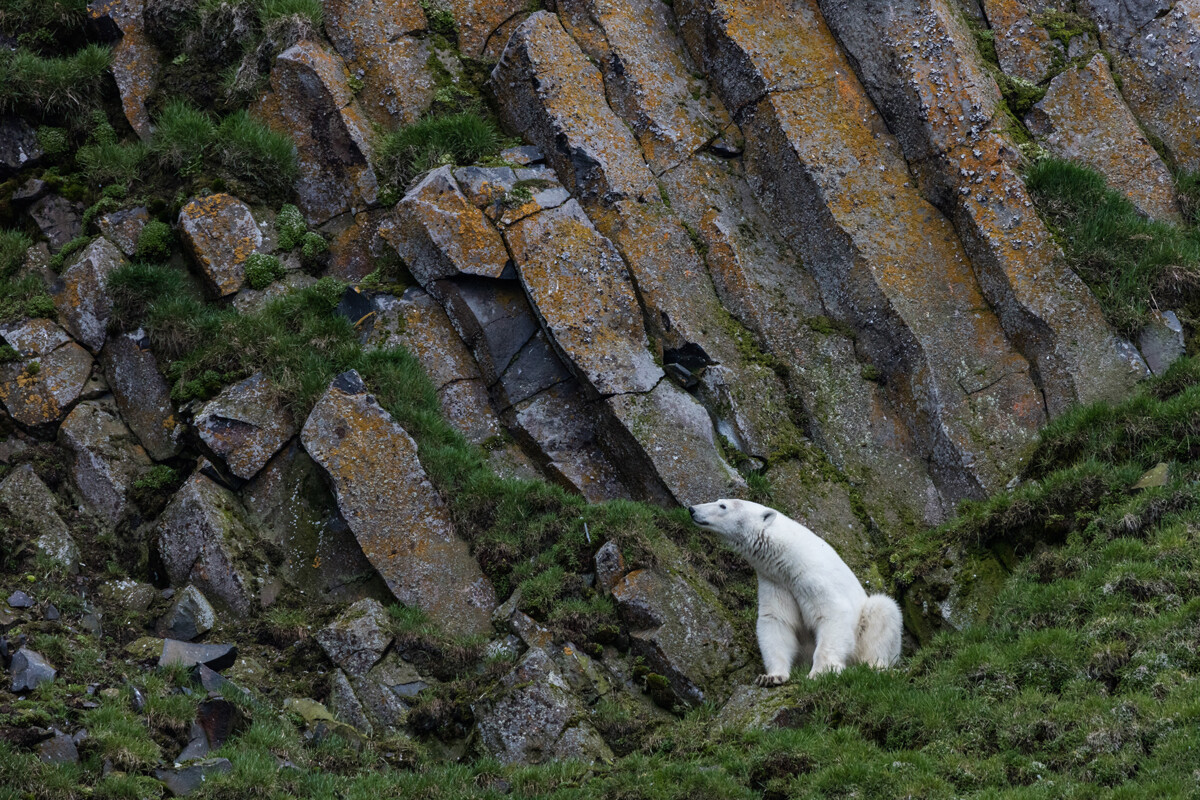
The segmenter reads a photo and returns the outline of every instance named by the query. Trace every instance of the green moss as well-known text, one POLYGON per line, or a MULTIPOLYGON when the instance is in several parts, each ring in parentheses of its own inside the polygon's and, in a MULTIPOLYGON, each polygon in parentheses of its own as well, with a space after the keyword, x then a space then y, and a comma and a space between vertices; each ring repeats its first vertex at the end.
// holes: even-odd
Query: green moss
POLYGON ((44 125, 37 128, 36 137, 39 145, 46 156, 52 159, 56 159, 66 154, 70 148, 70 141, 65 129, 44 125))
POLYGON ((24 263, 27 251, 32 245, 32 240, 21 231, 0 229, 0 279, 5 279, 13 275, 24 263))
POLYGON ((145 261, 166 261, 170 256, 174 238, 170 226, 160 220, 150 220, 145 225, 139 235, 136 246, 135 256, 139 259, 145 261))
POLYGON ((443 6, 435 0, 419 0, 420 6, 424 11, 431 33, 451 39, 457 37, 457 23, 451 11, 443 6))
POLYGON ((1053 9, 1033 16, 1034 21, 1048 32, 1051 38, 1059 42, 1065 50, 1069 47, 1070 42, 1074 37, 1082 35, 1090 35, 1094 42, 1099 43, 1099 31, 1095 22, 1077 13, 1057 10, 1053 9))
POLYGON ((468 164, 500 152, 503 141, 497 128, 491 120, 472 112, 461 112, 443 117, 428 117, 416 123, 383 136, 376 146, 376 169, 382 181, 400 193, 416 175, 443 164, 468 164))
POLYGON ((247 284, 250 288, 258 290, 265 288, 273 282, 283 277, 286 273, 278 258, 262 253, 252 253, 246 260, 244 264, 245 274, 247 284))
POLYGON ((708 244, 704 240, 696 229, 686 221, 680 220, 689 237, 697 254, 702 258, 706 257, 708 250, 708 244))
POLYGON ((1200 227, 1200 172, 1191 173, 1176 173, 1176 186, 1185 220, 1193 227, 1200 227))

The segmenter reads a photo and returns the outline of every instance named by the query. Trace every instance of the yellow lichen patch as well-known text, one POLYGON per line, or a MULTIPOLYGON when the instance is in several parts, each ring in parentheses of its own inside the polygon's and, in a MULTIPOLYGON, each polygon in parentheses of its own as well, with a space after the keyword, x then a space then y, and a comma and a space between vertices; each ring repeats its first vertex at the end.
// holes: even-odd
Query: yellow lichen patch
POLYGON ((238 199, 226 194, 215 194, 191 200, 180 211, 180 227, 195 259, 211 285, 220 296, 231 294, 240 289, 244 281, 244 261, 262 245, 262 236, 248 207, 238 199))

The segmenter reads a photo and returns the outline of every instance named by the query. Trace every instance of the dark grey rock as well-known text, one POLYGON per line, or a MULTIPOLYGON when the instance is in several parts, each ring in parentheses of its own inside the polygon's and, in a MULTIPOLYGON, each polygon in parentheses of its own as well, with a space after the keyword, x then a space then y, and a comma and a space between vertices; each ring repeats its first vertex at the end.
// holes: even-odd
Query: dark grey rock
POLYGON ((1148 324, 1143 328, 1138 337, 1138 346, 1147 364, 1155 375, 1161 375, 1178 359, 1185 354, 1184 330, 1174 311, 1154 312, 1148 324))
POLYGON ((69 201, 57 195, 47 195, 42 198, 29 209, 28 213, 48 241, 52 252, 57 252, 66 244, 82 234, 82 216, 84 209, 82 204, 69 201))
POLYGON ((43 152, 37 141, 35 130, 28 122, 14 115, 2 115, 0 119, 0 180, 9 178, 27 167, 32 166, 43 156, 43 152))
POLYGON ((606 593, 610 593, 628 571, 622 554, 616 543, 610 540, 603 545, 595 554, 594 558, 596 587, 606 593))
POLYGON ((144 206, 135 208, 119 210, 99 217, 96 222, 101 234, 118 246, 126 256, 133 256, 136 252, 138 240, 144 227, 151 220, 148 211, 144 206))
POLYGON ((194 423, 202 440, 218 456, 223 459, 231 472, 239 478, 250 479, 261 470, 275 453, 295 435, 296 428, 290 413, 282 404, 279 393, 273 383, 262 374, 258 373, 226 389, 197 413, 194 423))
POLYGON ((21 590, 16 590, 7 599, 8 605, 13 608, 31 608, 34 604, 33 598, 25 592, 21 590))
POLYGON ((158 633, 165 638, 190 641, 212 629, 216 621, 215 612, 202 593, 193 586, 188 585, 179 594, 166 614, 158 622, 158 633))
POLYGON ((160 461, 170 458, 179 453, 186 427, 176 415, 170 396, 170 390, 158 367, 157 361, 149 346, 148 337, 140 330, 115 336, 108 341, 101 354, 101 364, 121 415, 153 460, 160 461))
POLYGON ((184 766, 156 769, 153 774, 172 796, 187 796, 202 788, 207 780, 217 775, 226 774, 232 771, 232 763, 226 758, 215 758, 197 762, 184 766))
POLYGON ((39 551, 72 573, 77 573, 79 568, 79 551, 65 524, 57 512, 57 502, 50 490, 40 479, 28 463, 12 471, 0 484, 0 507, 4 507, 12 516, 26 524, 36 535, 34 543, 39 551))
POLYGON ((130 511, 128 497, 133 484, 151 465, 151 461, 119 416, 114 405, 108 400, 81 402, 63 422, 58 431, 59 440, 73 455, 69 467, 74 484, 82 498, 101 519, 115 527, 130 511))
POLYGON ((31 202, 40 198, 48 191, 48 184, 43 180, 36 178, 30 178, 15 191, 12 196, 12 201, 18 204, 31 202))
POLYGON ((58 764, 79 763, 80 759, 76 743, 72 736, 58 731, 53 737, 42 742, 38 747, 38 757, 43 763, 58 764))
POLYGON ((328 626, 317 633, 316 639, 331 660, 353 678, 366 674, 382 656, 393 638, 387 630, 387 612, 377 600, 367 598, 359 601, 346 610, 328 626))
POLYGON ((245 720, 239 708, 228 700, 220 697, 213 697, 200 703, 197 710, 196 723, 203 732, 209 747, 213 750, 219 749, 239 730, 244 726, 245 720))
POLYGON ((165 638, 163 642, 163 649, 158 663, 159 667, 179 665, 190 667, 202 665, 214 671, 226 669, 235 663, 238 651, 235 645, 189 643, 165 638))
POLYGON ((41 655, 27 648, 22 648, 13 655, 10 669, 12 676, 11 691, 16 692, 30 691, 42 684, 53 680, 58 672, 41 655))

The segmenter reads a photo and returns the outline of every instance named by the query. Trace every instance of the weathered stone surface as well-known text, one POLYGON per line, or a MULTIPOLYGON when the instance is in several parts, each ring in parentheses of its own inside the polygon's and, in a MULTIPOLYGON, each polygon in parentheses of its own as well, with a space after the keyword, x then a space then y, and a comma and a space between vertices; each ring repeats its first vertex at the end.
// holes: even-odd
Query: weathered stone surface
POLYGON ((207 597, 242 618, 252 610, 254 596, 252 579, 243 565, 257 537, 246 519, 245 511, 234 495, 205 476, 198 469, 180 488, 160 517, 156 529, 159 552, 170 580, 174 585, 193 584, 207 597))
POLYGON ((159 593, 152 585, 127 578, 122 578, 103 582, 99 588, 99 595, 105 606, 114 609, 137 613, 146 611, 159 597, 159 593))
POLYGON ((42 684, 53 681, 58 671, 42 656, 33 650, 23 647, 14 654, 9 668, 12 677, 11 691, 16 692, 32 691, 42 684))
POLYGON ((55 194, 48 194, 29 208, 29 215, 42 233, 50 242, 50 252, 57 253, 68 242, 83 233, 83 204, 73 202, 55 194))
POLYGON ((120 418, 110 400, 81 402, 63 422, 58 431, 59 441, 71 451, 73 459, 69 466, 72 478, 79 493, 97 515, 114 526, 128 514, 128 494, 134 481, 151 465, 151 461, 120 418))
POLYGON ((300 175, 296 184, 297 204, 310 224, 317 225, 347 211, 356 212, 375 202, 377 189, 376 177, 371 167, 370 126, 354 98, 344 63, 314 41, 302 41, 278 55, 271 73, 272 93, 259 102, 255 112, 273 128, 292 137, 296 143, 300 175))
POLYGON ((1164 143, 1181 169, 1188 171, 1200 170, 1200 62, 1200 0, 1135 2, 1116 0, 1082 0, 1077 9, 1098 23, 1102 45, 1114 60, 1114 69, 1122 78, 1122 93, 1130 108, 1145 128, 1164 143))
POLYGON ((363 84, 357 98, 365 112, 376 122, 391 126, 412 124, 425 112, 433 98, 434 82, 426 64, 432 52, 428 39, 417 36, 426 30, 426 18, 418 0, 332 0, 324 4, 327 34, 348 68, 363 84))
POLYGON ((101 354, 101 363, 121 416, 153 459, 159 461, 173 457, 180 451, 186 427, 176 414, 170 398, 170 390, 159 369, 145 332, 140 329, 136 332, 120 334, 109 339, 101 354))
POLYGON ((366 674, 382 656, 392 639, 388 626, 387 612, 377 600, 367 598, 359 601, 349 607, 324 629, 317 633, 316 638, 330 660, 352 677, 357 677, 366 674))
POLYGON ((40 479, 29 464, 24 464, 8 474, 0 484, 0 504, 12 517, 28 526, 36 535, 34 545, 42 553, 73 574, 79 571, 79 550, 67 527, 59 515, 57 509, 57 502, 50 490, 40 479))
POLYGON ((227 774, 233 771, 232 763, 227 758, 213 758, 192 762, 186 765, 154 769, 154 777, 164 786, 171 796, 181 797, 190 795, 203 788, 207 781, 218 775, 227 774))
MULTIPOLYGON (((622 618, 630 629, 632 649, 644 658, 650 669, 668 679, 670 692, 683 704, 696 705, 708 699, 722 702, 725 676, 746 663, 747 656, 736 643, 733 630, 711 601, 707 600, 681 575, 665 575, 649 570, 635 570, 624 577, 613 589, 613 595, 622 618)), ((711 598, 716 592, 706 585, 703 591, 711 598)))
POLYGON ((370 395, 356 371, 338 376, 315 406, 301 433, 307 453, 329 474, 337 493, 339 507, 367 556, 400 602, 421 607, 446 630, 457 634, 484 632, 489 628, 489 616, 496 603, 493 588, 455 531, 444 504, 419 464, 415 442, 370 395))
POLYGON ((345 672, 337 669, 331 679, 329 703, 332 714, 338 721, 351 726, 365 736, 370 737, 374 735, 374 729, 362 704, 357 697, 345 672))
POLYGON ((1178 359, 1184 356, 1186 351, 1183 326, 1175 313, 1171 311, 1153 312, 1149 323, 1143 328, 1138 337, 1138 346, 1148 366, 1155 375, 1161 375, 1178 359))
POLYGON ((44 155, 37 141, 34 128, 23 119, 16 115, 0 115, 0 179, 7 179, 29 166, 34 165, 44 155))
POLYGON ((199 665, 215 671, 226 669, 235 663, 238 651, 235 645, 190 643, 166 638, 162 643, 162 648, 158 666, 176 666, 195 667, 199 665))
POLYGON ((650 391, 664 375, 650 354, 638 300, 628 273, 615 245, 598 233, 577 202, 571 202, 520 221, 506 232, 523 285, 560 351, 564 351, 582 379, 600 395, 650 391))
POLYGON ((196 587, 188 585, 176 595, 169 610, 158 620, 157 633, 164 638, 185 641, 190 641, 208 632, 216 623, 216 614, 210 603, 196 587))
POLYGON ((591 761, 612 761, 612 753, 586 721, 586 712, 546 651, 532 648, 513 670, 501 679, 499 689, 490 696, 474 704, 472 709, 483 746, 503 764, 533 764, 569 758, 591 761))
POLYGON ((244 262, 250 255, 258 250, 263 242, 262 233, 255 221, 248 206, 233 196, 225 194, 216 194, 193 199, 180 210, 178 224, 184 238, 211 291, 222 297, 236 293, 244 284, 244 262))
POLYGON ((523 0, 450 0, 449 4, 457 26, 459 47, 464 55, 476 58, 486 55, 494 60, 507 40, 500 31, 515 18, 520 19, 531 5, 523 0))
POLYGON ((202 408, 196 415, 194 424, 202 440, 213 452, 224 460, 233 474, 244 479, 252 478, 297 431, 290 412, 282 405, 277 388, 261 372, 250 377, 229 387, 202 408))
POLYGON ((596 588, 604 592, 611 592, 628 571, 619 547, 615 542, 610 540, 598 549, 594 557, 594 561, 596 580, 596 588))
POLYGON ((574 43, 553 13, 537 11, 517 27, 491 77, 506 121, 546 153, 551 165, 580 199, 601 198, 607 200, 639 197, 653 189, 653 176, 641 157, 636 138, 609 108, 597 106, 594 98, 604 96, 603 77, 574 43))
POLYGON ((121 36, 112 51, 112 70, 121 96, 123 109, 130 125, 142 140, 147 141, 152 137, 153 129, 146 105, 146 100, 155 88, 160 54, 146 35, 143 23, 144 0, 94 0, 88 8, 92 19, 111 22, 120 32, 121 36))
POLYGON ((1172 175, 1145 136, 1117 89, 1104 56, 1098 53, 1080 69, 1069 67, 1053 79, 1045 96, 1025 118, 1029 131, 1055 156, 1084 163, 1104 175, 1109 186, 1125 195, 1141 212, 1154 219, 1178 223, 1180 219, 1172 175))
POLYGON ((510 259, 499 235, 484 216, 461 192, 448 165, 431 172, 406 194, 396 207, 398 227, 387 235, 423 287, 432 281, 461 274, 499 278, 510 259))
MULTIPOLYGON (((321 228, 328 241, 328 260, 322 274, 353 284, 360 282, 378 268, 378 252, 374 249, 375 235, 383 219, 391 210, 373 209, 353 214, 346 214, 334 219, 321 228)), ((304 277, 311 277, 300 273, 304 277)))
POLYGON ((982 0, 988 24, 993 33, 995 49, 1002 70, 1007 74, 1033 84, 1041 83, 1049 74, 1056 61, 1054 45, 1047 31, 1033 21, 1028 10, 1020 0, 982 0))
POLYGON ((11 608, 24 609, 32 608, 34 604, 33 598, 27 593, 21 590, 16 590, 7 598, 6 602, 11 608))
POLYGON ((33 319, 16 326, 0 330, 0 335, 18 353, 19 360, 0 363, 0 401, 17 422, 33 427, 57 421, 63 418, 83 392, 92 371, 92 357, 69 337, 64 330, 48 320, 33 319))
POLYGON ((540 330, 520 349, 500 378, 497 387, 497 395, 502 407, 512 407, 555 385, 567 382, 577 385, 572 375, 561 360, 544 331, 540 330))
MULTIPOLYGON (((29 178, 14 191, 11 197, 13 203, 18 205, 30 203, 44 196, 50 189, 50 185, 45 181, 39 178, 29 178)), ((20 132, 13 132, 13 136, 20 136, 20 132)), ((0 155, 0 162, 4 160, 4 155, 0 155)), ((4 126, 4 122, 0 120, 0 126, 4 126)), ((0 132, 0 136, 6 135, 0 132)))
POLYGON ((80 761, 78 751, 74 739, 69 735, 60 731, 50 738, 39 744, 37 749, 39 760, 49 764, 76 764, 80 761))
POLYGON ((144 226, 150 219, 148 211, 144 206, 116 211, 102 215, 95 221, 102 235, 117 246, 127 256, 133 256, 136 251, 138 239, 144 226))
POLYGON ((420 676, 412 666, 402 660, 394 653, 390 653, 361 677, 349 677, 349 682, 369 721, 371 728, 377 732, 398 732, 403 730, 408 717, 408 706, 404 698, 413 696, 405 692, 415 684, 423 688, 428 685, 420 681, 420 676))
POLYGON ((119 249, 105 238, 95 239, 74 261, 53 288, 54 302, 66 328, 74 338, 94 352, 99 352, 105 342, 107 325, 113 307, 106 286, 109 274, 127 262, 119 249))

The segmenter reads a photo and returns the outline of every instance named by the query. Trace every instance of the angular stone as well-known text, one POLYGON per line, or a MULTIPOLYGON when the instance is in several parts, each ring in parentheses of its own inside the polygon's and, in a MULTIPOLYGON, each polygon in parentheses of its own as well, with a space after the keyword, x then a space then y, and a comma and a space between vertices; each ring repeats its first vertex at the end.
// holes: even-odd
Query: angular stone
POLYGON ((639 304, 628 272, 615 246, 598 233, 577 202, 572 202, 527 218, 508 229, 505 237, 513 252, 523 286, 558 348, 566 354, 582 378, 600 395, 650 391, 664 375, 650 354, 639 304))
POLYGON ((568 381, 577 385, 571 374, 555 351, 544 331, 539 330, 518 352, 500 378, 499 386, 503 406, 512 407, 549 388, 568 381))
POLYGON ((515 281, 463 277, 434 282, 425 287, 443 307, 462 340, 472 352, 485 381, 490 385, 499 380, 514 358, 539 329, 538 322, 519 283, 515 281))
POLYGON ((85 391, 92 369, 92 359, 86 350, 73 342, 69 342, 47 353, 25 360, 0 363, 0 398, 15 421, 30 427, 40 426, 60 420, 85 391))
POLYGON ((44 763, 53 764, 76 764, 80 760, 78 750, 75 742, 71 736, 62 732, 58 732, 49 739, 38 745, 38 759, 44 763))
POLYGON ((596 588, 606 593, 610 593, 628 571, 622 554, 616 543, 610 540, 598 549, 593 559, 595 568, 596 580, 596 588))
POLYGON ((1169 483, 1169 465, 1164 462, 1160 462, 1156 466, 1144 473, 1141 478, 1130 488, 1134 490, 1144 490, 1150 488, 1157 488, 1165 486, 1169 483))
POLYGON ((467 166, 454 169, 453 175, 463 195, 476 207, 483 209, 502 203, 506 195, 515 185, 517 181, 513 168, 506 166, 467 166))
POLYGON ((508 253, 499 235, 480 211, 461 192, 448 165, 432 171, 410 190, 396 206, 397 228, 387 234, 414 276, 425 287, 432 281, 461 274, 498 278, 502 275, 509 260, 508 253))
POLYGON ((144 206, 116 211, 102 215, 95 221, 102 235, 117 246, 127 256, 133 256, 136 251, 138 239, 146 223, 151 220, 148 211, 144 206))
POLYGON ((427 110, 433 98, 434 80, 427 66, 432 50, 427 38, 420 36, 426 30, 426 19, 421 5, 415 0, 331 0, 325 3, 326 33, 348 68, 363 84, 357 98, 365 112, 380 124, 393 126, 413 124, 427 110))
POLYGON ((1186 351, 1183 326, 1174 311, 1159 312, 1155 311, 1151 315, 1149 323, 1140 331, 1138 338, 1138 346, 1147 364, 1155 375, 1161 375, 1177 360, 1185 355, 1186 351))
POLYGON ((102 401, 87 401, 79 404, 63 422, 58 433, 59 441, 71 451, 74 457, 69 467, 76 489, 97 515, 114 526, 124 518, 128 510, 128 495, 133 483, 151 464, 143 448, 135 442, 132 433, 123 423, 110 402, 102 401))
POLYGON ((377 732, 401 732, 408 719, 408 706, 402 693, 413 683, 424 685, 415 669, 392 652, 373 667, 366 675, 349 678, 356 697, 361 703, 373 729, 377 732))
POLYGON ((1178 223, 1181 219, 1175 193, 1173 177, 1145 136, 1116 87, 1103 54, 1098 53, 1082 68, 1069 67, 1053 79, 1045 96, 1026 117, 1027 126, 1041 144, 1058 157, 1083 163, 1102 173, 1110 187, 1122 193, 1146 216, 1160 221, 1178 223))
POLYGON ((556 15, 543 11, 533 14, 517 27, 491 77, 506 121, 513 128, 521 131, 546 154, 553 168, 583 201, 592 198, 610 200, 643 196, 653 188, 653 176, 640 155, 636 138, 609 108, 597 106, 594 98, 604 96, 603 78, 566 33, 556 15))
POLYGON ((227 774, 233 771, 232 763, 227 758, 213 758, 192 762, 187 765, 155 769, 153 774, 155 779, 162 783, 170 795, 178 797, 191 795, 205 786, 206 782, 218 775, 227 774))
MULTIPOLYGON (((328 259, 323 274, 356 285, 377 269, 378 252, 374 247, 377 231, 382 221, 389 212, 381 209, 373 209, 355 214, 344 214, 322 227, 322 232, 328 239, 328 259)), ((301 272, 297 277, 312 278, 301 272)))
POLYGON ((6 602, 11 608, 22 609, 32 608, 34 604, 33 598, 27 593, 21 590, 16 590, 8 597, 6 602))
POLYGON ((348 608, 324 629, 317 633, 316 638, 330 659, 351 677, 363 676, 380 659, 392 640, 389 629, 387 612, 377 600, 367 598, 359 601, 348 608))
POLYGON ((263 242, 262 234, 247 205, 229 194, 216 194, 191 200, 180 211, 178 223, 184 240, 188 246, 209 287, 218 296, 223 297, 236 293, 245 284, 244 263, 251 254, 258 251, 263 242))
POLYGON ((374 736, 374 729, 367 716, 365 709, 355 694, 348 677, 342 670, 338 669, 332 676, 331 681, 329 703, 332 714, 338 721, 351 726, 365 736, 370 737, 374 736))
POLYGON ((99 588, 99 595, 104 605, 111 609, 139 613, 146 611, 159 598, 159 594, 152 585, 127 578, 123 578, 104 582, 99 588))
POLYGON ((88 7, 91 19, 111 22, 121 33, 120 39, 112 48, 112 70, 121 96, 123 109, 130 125, 142 140, 149 141, 154 130, 145 103, 156 86, 160 54, 146 35, 143 23, 144 0, 94 0, 88 7))
POLYGON ((1056 61, 1062 59, 1061 50, 1057 52, 1047 30, 1035 24, 1022 0, 982 0, 988 24, 994 35, 993 40, 1001 69, 1007 74, 1033 84, 1039 84, 1049 75, 1056 61))
POLYGON ((82 216, 84 209, 83 205, 52 194, 42 198, 29 209, 28 213, 44 236, 49 240, 49 245, 52 252, 58 252, 63 246, 81 235, 82 231, 82 216))
POLYGON ((521 0, 451 0, 449 4, 456 23, 458 35, 458 45, 464 55, 478 59, 486 53, 494 53, 504 46, 504 41, 497 31, 513 18, 528 10, 530 4, 521 0))
POLYGON ((196 723, 201 730, 211 751, 223 747, 239 729, 243 728, 246 720, 236 705, 226 699, 219 697, 212 697, 200 703, 197 709, 196 723))
MULTIPOLYGON (((694 706, 708 699, 722 701, 727 675, 746 663, 747 656, 736 643, 733 629, 711 601, 707 600, 684 578, 675 574, 664 575, 650 570, 635 570, 624 577, 614 588, 612 593, 622 620, 629 626, 632 651, 643 657, 651 670, 669 680, 668 690, 682 704, 694 706)), ((715 598, 715 590, 705 584, 704 592, 715 598)))
POLYGON ((202 644, 185 642, 164 638, 158 667, 177 666, 191 667, 202 666, 214 671, 218 671, 229 668, 236 662, 238 649, 235 645, 215 644, 202 644))
POLYGON ((176 456, 182 447, 186 426, 176 414, 170 398, 170 390, 158 367, 157 360, 150 347, 148 336, 140 329, 135 332, 116 335, 109 339, 101 354, 101 364, 121 415, 151 457, 158 462, 176 456))
POLYGON ((175 585, 193 583, 208 598, 227 608, 240 618, 249 614, 253 606, 253 581, 242 566, 257 538, 237 497, 197 471, 180 488, 161 515, 156 528, 157 545, 169 579, 175 585))
POLYGON ((317 225, 347 211, 355 212, 375 203, 378 183, 371 166, 370 127, 354 97, 344 63, 314 41, 302 41, 278 55, 271 73, 272 93, 259 102, 255 110, 272 128, 293 138, 297 147, 300 174, 296 185, 297 203, 310 225, 317 225))
POLYGON ((36 133, 33 127, 21 117, 6 114, 0 116, 0 179, 6 180, 41 159, 43 152, 37 142, 36 133))
POLYGON ((202 440, 213 452, 224 460, 233 474, 244 479, 252 478, 297 431, 289 411, 283 406, 275 386, 260 372, 250 377, 229 387, 202 408, 196 415, 194 423, 202 440))
MULTIPOLYGON (((39 178, 30 178, 14 191, 11 199, 14 204, 25 204, 30 203, 40 198, 50 191, 50 187, 47 182, 39 178)), ((0 156, 1 161, 4 156, 0 156)), ((4 125, 1 121, 0 125, 4 125)))
POLYGON ((32 650, 23 647, 13 655, 9 668, 12 677, 11 692, 19 692, 32 691, 40 685, 54 680, 57 670, 46 661, 44 657, 32 650))
POLYGON ((513 670, 502 678, 496 691, 472 706, 482 744, 501 764, 534 764, 565 758, 607 762, 613 759, 612 753, 586 721, 586 712, 545 650, 532 648, 513 670))
POLYGON ((215 611, 201 592, 193 586, 188 585, 176 596, 169 610, 158 620, 157 633, 164 638, 186 641, 190 641, 208 632, 216 623, 215 611))
POLYGON ((352 371, 337 377, 315 406, 302 430, 302 441, 309 454, 329 475, 337 492, 339 507, 367 556, 400 602, 421 608, 446 631, 458 635, 486 632, 490 627, 489 616, 496 603, 493 588, 454 529, 445 506, 420 465, 415 442, 368 393, 358 374, 352 371))
POLYGON ((1181 170, 1200 171, 1200 79, 1200 4, 1197 0, 1133 2, 1118 0, 1084 0, 1078 3, 1079 12, 1089 16, 1098 24, 1101 41, 1106 52, 1113 57, 1113 70, 1122 77, 1122 95, 1141 124, 1164 143, 1181 170))
POLYGON ((101 237, 93 240, 64 273, 54 287, 54 303, 69 333, 93 352, 99 352, 105 341, 112 305, 106 286, 108 277, 112 272, 127 263, 119 249, 106 239, 101 237))
POLYGON ((57 512, 57 502, 50 490, 40 479, 29 464, 24 464, 9 473, 0 484, 0 507, 6 509, 11 516, 29 526, 37 535, 34 544, 39 551, 72 573, 79 572, 79 550, 66 525, 57 512))

